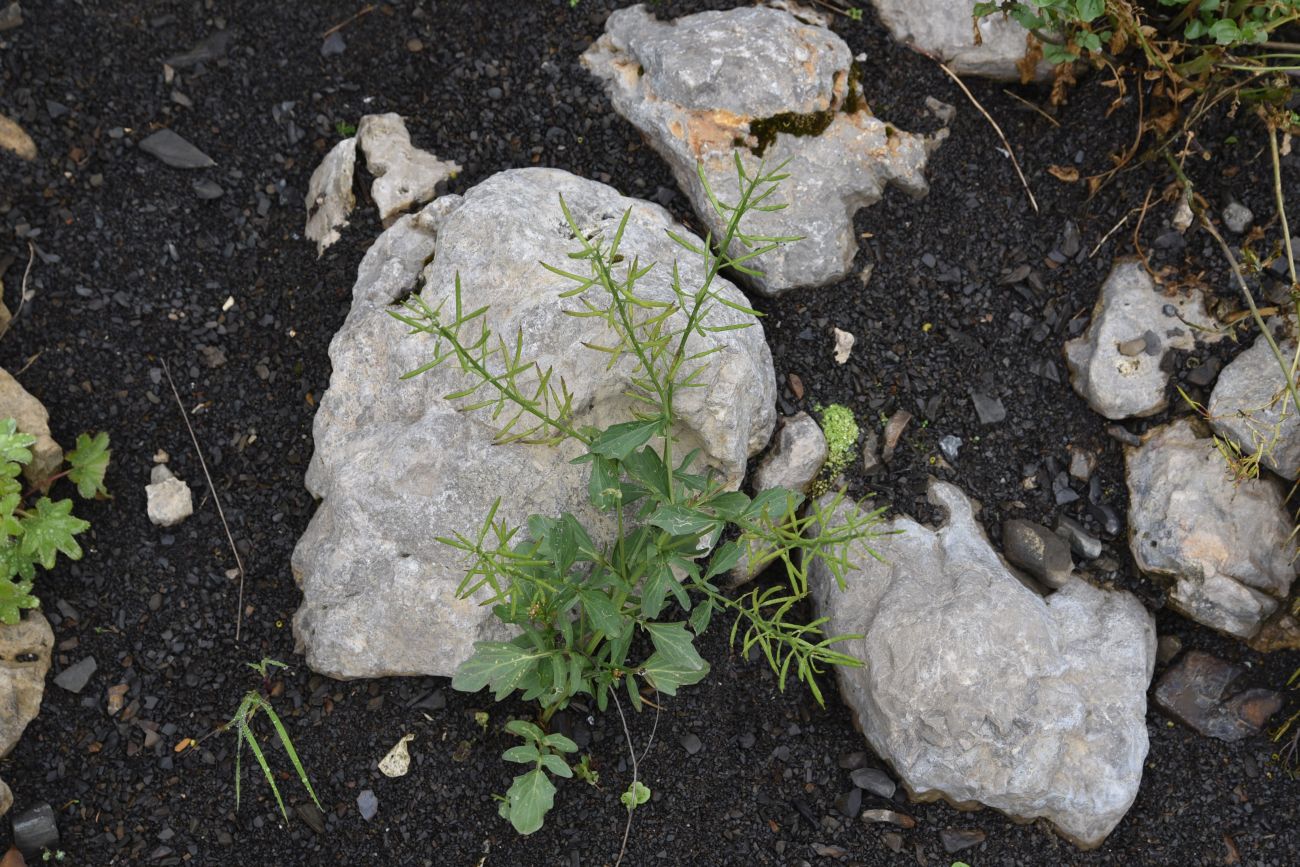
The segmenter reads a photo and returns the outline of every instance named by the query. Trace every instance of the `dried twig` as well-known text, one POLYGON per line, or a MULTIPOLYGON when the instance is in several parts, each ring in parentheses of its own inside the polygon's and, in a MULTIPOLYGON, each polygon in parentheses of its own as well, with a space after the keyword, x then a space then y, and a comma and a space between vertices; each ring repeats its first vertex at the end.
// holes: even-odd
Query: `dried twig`
POLYGON ((1040 115, 1055 127, 1060 129, 1060 123, 1054 118, 1039 106, 1008 89, 1003 89, 1003 93, 1024 105, 1040 115))
POLYGON ((357 13, 325 31, 320 38, 325 39, 334 33, 364 16, 374 11, 376 7, 373 3, 363 8, 357 13))
POLYGON ((165 359, 161 359, 161 363, 180 412, 188 430, 205 476, 206 481, 215 503, 233 555, 235 559, 239 575, 238 604, 236 623, 235 640, 239 641, 242 621, 245 574, 244 567, 232 535, 217 492, 214 485, 200 445, 193 427, 185 410, 165 359))
POLYGON ((958 76, 945 64, 936 60, 937 65, 954 81, 970 101, 994 129, 1004 145, 1006 152, 1027 195, 1035 213, 1039 213, 1039 207, 1010 145, 1003 131, 994 119, 984 108, 958 76))

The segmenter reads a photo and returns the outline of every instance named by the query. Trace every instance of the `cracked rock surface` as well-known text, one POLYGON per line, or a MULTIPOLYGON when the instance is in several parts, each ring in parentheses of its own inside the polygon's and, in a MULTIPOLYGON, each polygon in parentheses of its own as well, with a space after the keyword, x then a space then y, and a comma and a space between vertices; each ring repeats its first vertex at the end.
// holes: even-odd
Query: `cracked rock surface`
MULTIPOLYGON (((666 229, 702 244, 658 205, 622 196, 611 187, 553 169, 516 169, 496 174, 462 195, 443 196, 418 213, 402 217, 378 238, 359 267, 350 314, 329 345, 333 374, 314 421, 315 450, 305 483, 322 502, 294 551, 293 566, 304 599, 294 619, 295 635, 313 670, 341 678, 453 673, 477 640, 499 637, 500 625, 478 599, 456 599, 464 565, 434 538, 476 529, 501 492, 511 492, 495 517, 517 526, 531 514, 573 513, 595 533, 613 533, 610 520, 587 503, 587 466, 569 464, 581 451, 579 444, 491 446, 498 427, 487 414, 462 412, 442 396, 468 384, 453 364, 404 381, 400 377, 430 360, 434 339, 410 331, 388 314, 394 301, 415 290, 432 307, 449 301, 458 272, 466 311, 487 305, 486 321, 493 331, 511 339, 521 331, 524 354, 563 379, 572 395, 573 425, 605 426, 632 418, 631 366, 627 359, 606 370, 607 356, 581 348, 583 343, 609 343, 602 320, 567 316, 580 301, 558 297, 574 283, 541 268, 541 261, 576 268, 566 255, 578 246, 557 204, 561 194, 583 231, 613 236, 625 211, 632 209, 620 248, 659 265, 637 283, 638 293, 661 302, 672 299, 672 269, 663 265, 679 254, 666 229)), ((701 462, 734 488, 742 481, 748 458, 766 445, 775 423, 775 376, 762 328, 750 315, 716 304, 706 321, 718 325, 749 323, 751 327, 692 337, 689 352, 717 347, 697 387, 680 392, 678 437, 683 449, 701 448, 701 462)), ((703 277, 698 259, 685 257, 677 265, 684 285, 697 286, 703 277)), ((713 286, 722 297, 739 305, 745 300, 731 284, 715 279, 713 286)), ((596 304, 602 299, 594 288, 587 295, 596 304)))
POLYGON ((582 63, 604 83, 616 111, 640 130, 666 162, 697 213, 718 239, 725 233, 728 216, 713 208, 704 182, 724 204, 738 201, 739 183, 734 154, 750 175, 785 162, 789 177, 766 203, 787 205, 783 210, 751 213, 743 228, 755 235, 802 238, 748 262, 765 275, 749 279, 754 290, 771 296, 796 287, 824 285, 849 273, 858 248, 852 225, 853 213, 878 201, 890 183, 917 197, 929 191, 923 172, 933 140, 897 130, 871 113, 855 84, 850 49, 816 13, 764 7, 702 12, 664 23, 640 5, 612 12, 604 35, 583 54, 582 63))
POLYGON ((1131 593, 1098 589, 1077 579, 1045 599, 1022 585, 992 548, 965 495, 952 484, 932 480, 928 497, 949 516, 936 531, 901 516, 878 528, 893 533, 868 540, 878 559, 859 543, 843 593, 825 565, 815 560, 810 579, 818 614, 829 617, 826 634, 862 634, 838 648, 866 663, 862 668, 836 668, 841 691, 869 742, 915 797, 990 806, 1019 819, 1045 818, 1070 840, 1087 847, 1099 845, 1126 813, 1137 793, 1148 748, 1146 694, 1155 662, 1156 634, 1151 616, 1131 593))

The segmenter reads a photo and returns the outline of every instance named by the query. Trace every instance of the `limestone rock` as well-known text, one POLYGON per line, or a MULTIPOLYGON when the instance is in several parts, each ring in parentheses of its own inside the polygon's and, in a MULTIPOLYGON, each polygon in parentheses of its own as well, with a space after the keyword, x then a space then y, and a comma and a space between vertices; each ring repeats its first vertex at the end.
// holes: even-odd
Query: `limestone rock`
POLYGON ((50 434, 48 423, 48 413, 40 401, 25 390, 20 383, 0 367, 0 420, 12 418, 17 422, 17 430, 36 437, 36 442, 31 446, 32 460, 24 469, 23 475, 31 484, 40 484, 59 471, 63 464, 63 450, 50 434))
POLYGON ((151 482, 146 487, 148 517, 152 523, 158 526, 168 527, 176 525, 193 514, 193 500, 191 491, 187 483, 175 477, 165 465, 154 465, 151 474, 151 482))
MULTIPOLYGON (((1261 336, 1221 371, 1207 407, 1216 432, 1236 442, 1247 456, 1262 451, 1260 463, 1288 479, 1300 479, 1300 416, 1286 391, 1285 377, 1265 339, 1261 336)), ((1295 353, 1295 341, 1280 339, 1277 344, 1284 357, 1290 359, 1295 353)))
POLYGON ((788 160, 785 171, 790 175, 764 204, 785 204, 782 210, 751 213, 742 228, 755 235, 802 237, 747 263, 765 274, 751 279, 754 290, 771 296, 792 288, 830 283, 849 273, 858 248, 851 217, 860 208, 877 202, 890 182, 916 197, 928 192, 923 172, 932 141, 898 130, 872 114, 860 95, 848 45, 823 25, 820 15, 762 7, 703 12, 662 23, 641 5, 614 11, 607 20, 605 34, 582 55, 582 63, 604 83, 616 111, 639 129, 668 164, 699 215, 717 240, 723 235, 729 214, 719 215, 710 203, 699 170, 721 202, 735 204, 739 187, 734 153, 750 175, 788 160))
POLYGON ((317 242, 318 256, 340 237, 339 230, 348 224, 348 217, 355 205, 355 197, 352 190, 356 155, 356 137, 350 137, 341 141, 333 147, 311 176, 306 201, 308 215, 305 231, 307 239, 317 242))
POLYGON ((453 162, 440 160, 434 155, 413 146, 407 129, 400 115, 393 113, 363 116, 357 127, 356 143, 365 155, 368 168, 375 178, 370 190, 385 226, 390 225, 395 218, 415 205, 427 202, 435 198, 437 185, 458 173, 461 167, 453 162))
MULTIPOLYGON (((671 301, 672 259, 681 253, 665 230, 694 238, 658 205, 622 196, 611 187, 552 169, 521 169, 498 173, 462 195, 442 196, 418 213, 402 217, 378 238, 359 267, 351 311, 329 347, 333 373, 314 422, 315 451, 305 482, 322 502, 293 554, 293 568, 305 598, 294 619, 295 635, 313 670, 342 678, 394 675, 450 675, 471 652, 473 641, 501 636, 490 609, 454 596, 465 565, 435 538, 476 529, 497 497, 503 499, 496 519, 519 525, 532 513, 555 516, 569 510, 597 534, 613 534, 610 520, 588 506, 586 465, 570 465, 580 446, 491 445, 497 426, 484 413, 464 413, 442 397, 468 382, 452 364, 403 381, 401 375, 430 361, 434 339, 407 329, 388 315, 394 301, 414 291, 433 307, 448 300, 459 273, 465 311, 488 305, 486 320, 493 332, 513 340, 520 331, 524 354, 563 379, 571 393, 575 425, 604 426, 631 418, 630 359, 606 369, 607 357, 581 345, 609 342, 600 320, 564 315, 581 302, 558 297, 574 284, 545 270, 539 262, 578 268, 566 255, 578 247, 558 207, 561 194, 584 232, 612 236, 626 210, 632 210, 620 249, 656 266, 637 283, 638 292, 651 299, 671 301)), ((715 468, 726 485, 739 486, 749 456, 765 446, 775 422, 775 376, 762 328, 751 316, 717 304, 706 321, 718 325, 750 323, 751 327, 692 337, 689 352, 716 347, 698 387, 678 392, 679 438, 685 449, 701 448, 699 468, 715 468)), ((688 256, 678 262, 683 286, 696 286, 703 276, 698 259, 688 256)), ((726 300, 743 304, 743 296, 729 283, 715 279, 713 287, 726 300)))
POLYGON ((932 480, 929 499, 948 514, 947 522, 935 531, 901 516, 878 528, 886 534, 868 540, 879 561, 861 544, 851 553, 855 564, 843 593, 820 560, 811 566, 812 595, 828 634, 863 634, 838 648, 865 662, 862 668, 837 668, 841 690, 867 739, 915 797, 990 806, 1019 819, 1045 818, 1070 840, 1087 847, 1098 845, 1122 818, 1136 796, 1147 751, 1146 692, 1154 667, 1156 639, 1152 618, 1132 595, 1074 580, 1046 599, 1023 586, 997 555, 973 515, 971 502, 953 485, 932 480))
POLYGON ((1157 288, 1139 261, 1128 260, 1117 263, 1100 290, 1090 325, 1084 335, 1066 343, 1065 352, 1074 389, 1087 400, 1093 410, 1113 420, 1149 416, 1164 410, 1168 404, 1166 393, 1168 374, 1161 370, 1161 361, 1169 349, 1193 350, 1195 343, 1193 326, 1211 330, 1217 325, 1205 311, 1199 290, 1193 290, 1188 296, 1167 296, 1157 288))
POLYGON ((755 493, 779 487, 799 493, 806 493, 809 485, 816 478, 827 458, 828 450, 825 436, 817 422, 806 413, 801 412, 784 420, 778 432, 774 448, 764 459, 755 473, 753 483, 755 493))
POLYGON ((13 804, 13 797, 11 789, 4 780, 0 779, 0 817, 7 815, 13 804))
POLYGON ((1129 494, 1130 549, 1140 570, 1171 578, 1170 605, 1195 621, 1230 635, 1246 639, 1254 636, 1288 593, 1296 573, 1290 534, 1292 529, 1281 488, 1271 479, 1232 481, 1222 458, 1210 438, 1198 438, 1191 422, 1184 419, 1149 432, 1140 447, 1126 447, 1126 471, 1129 494))
POLYGON ((50 667, 54 636, 48 621, 37 611, 29 610, 18 624, 0 626, 0 757, 8 755, 17 743, 26 727, 39 711, 44 689, 45 677, 50 667))
MULTIPOLYGON (((1020 66, 1027 51, 1029 32, 1010 17, 996 14, 980 19, 978 26, 980 41, 976 44, 972 14, 977 0, 871 0, 881 21, 888 28, 895 39, 945 63, 955 72, 1006 81, 1021 80, 1020 66)), ((1041 61, 1033 70, 1034 78, 1045 78, 1052 71, 1049 64, 1041 61)))

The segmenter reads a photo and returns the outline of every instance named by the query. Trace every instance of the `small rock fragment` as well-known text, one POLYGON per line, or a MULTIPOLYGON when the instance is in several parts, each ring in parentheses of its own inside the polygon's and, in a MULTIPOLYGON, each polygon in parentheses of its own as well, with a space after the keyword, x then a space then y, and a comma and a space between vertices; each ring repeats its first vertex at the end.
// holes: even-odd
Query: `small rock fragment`
POLYGON ((1039 524, 1021 519, 1004 521, 1002 539, 1006 557, 1013 564, 1022 568, 1049 587, 1059 590, 1070 578, 1073 571, 1073 564, 1068 543, 1059 536, 1039 524))
POLYGON ((851 780, 855 786, 874 795, 890 800, 896 792, 896 783, 883 771, 873 768, 860 768, 851 773, 851 780))
POLYGON ((887 464, 891 461, 895 452, 900 437, 912 418, 911 414, 905 410, 899 409, 893 414, 886 424, 884 432, 884 447, 881 453, 882 460, 887 464))
POLYGON ((758 492, 780 487, 799 493, 806 493, 809 486, 821 470, 828 456, 828 448, 824 434, 817 422, 806 413, 801 413, 785 419, 777 435, 775 447, 763 460, 754 475, 753 488, 758 492))
POLYGON ((1173 661, 1182 650, 1182 643, 1181 639, 1174 635, 1165 634, 1160 636, 1157 643, 1157 662, 1162 665, 1166 665, 1173 661))
POLYGON ((1079 481, 1088 482, 1096 468, 1097 459, 1094 453, 1078 447, 1070 447, 1069 475, 1079 481))
POLYGON ((952 854, 982 843, 986 838, 986 832, 976 829, 950 829, 942 829, 939 833, 940 841, 947 853, 952 854))
POLYGON ((950 104, 939 100, 932 96, 927 96, 924 101, 925 107, 945 126, 950 125, 956 114, 956 108, 950 104))
POLYGON ((838 797, 835 803, 836 809, 843 815, 849 818, 856 818, 861 811, 862 797, 863 793, 861 789, 855 788, 838 797))
POLYGON ((1244 671, 1242 667, 1230 664, 1207 653, 1195 650, 1190 651, 1161 677, 1154 694, 1155 703, 1170 716, 1204 735, 1231 742, 1259 734, 1269 718, 1281 708, 1282 700, 1279 694, 1268 689, 1254 688, 1234 693, 1233 687, 1244 671))
POLYGON ((184 69, 203 63, 208 63, 224 57, 234 36, 233 32, 229 30, 219 30, 203 40, 191 49, 181 54, 171 56, 163 62, 174 70, 184 69))
POLYGON ((312 174, 306 198, 307 221, 304 233, 307 238, 317 243, 318 255, 340 238, 340 229, 347 225, 349 216, 355 205, 353 187, 356 153, 356 138, 350 137, 339 142, 329 152, 312 174))
POLYGON ((359 812, 364 821, 370 821, 377 813, 379 801, 373 791, 369 789, 365 789, 360 792, 356 799, 359 812))
POLYGON ((16 0, 3 8, 0 12, 0 32, 2 32, 13 29, 22 25, 23 21, 22 9, 20 3, 16 0))
POLYGON ((938 444, 940 452, 949 463, 956 463, 960 449, 963 443, 962 438, 949 434, 941 438, 938 444))
POLYGON ((198 198, 206 201, 218 199, 224 194, 224 189, 215 181, 208 179, 202 179, 193 183, 192 187, 198 198))
POLYGON ((1005 419, 1006 415, 1005 407, 1000 399, 991 397, 976 391, 971 391, 970 396, 979 420, 981 424, 987 425, 999 423, 1005 419))
POLYGON ((32 161, 36 159, 37 153, 36 145, 29 135, 19 124, 0 113, 0 150, 6 150, 27 161, 32 161))
POLYGON ((108 688, 106 692, 106 711, 109 716, 115 716, 122 708, 125 704, 125 698, 129 690, 129 684, 121 683, 108 688))
POLYGON ((339 31, 335 31, 324 39, 320 47, 320 54, 324 57, 336 56, 344 53, 346 49, 346 44, 342 35, 339 31))
POLYGON ((834 353, 834 357, 837 364, 843 365, 848 361, 855 341, 855 337, 852 333, 839 329, 837 326, 834 330, 834 338, 835 342, 834 353))
POLYGON ((312 801, 299 801, 294 807, 296 814, 318 835, 324 834, 326 827, 324 814, 312 801))
POLYGON ((684 750, 690 755, 696 755, 702 748, 702 743, 699 737, 693 733, 688 733, 682 737, 680 742, 684 750))
POLYGON ((916 821, 910 816, 886 809, 874 809, 862 811, 861 818, 866 823, 889 823, 905 829, 910 829, 916 827, 916 821))
POLYGON ((871 475, 883 466, 879 453, 879 435, 873 430, 866 434, 864 438, 863 455, 863 470, 865 474, 871 475))
POLYGON ((29 859, 38 860, 44 851, 57 851, 60 838, 54 811, 48 803, 43 803, 13 818, 13 835, 14 845, 29 859))
POLYGON ((408 743, 414 739, 414 734, 407 734, 400 739, 380 761, 378 765, 380 771, 386 776, 392 778, 404 776, 409 771, 410 759, 408 743))
POLYGON ((146 488, 148 517, 154 525, 166 527, 174 526, 193 514, 193 503, 192 494, 187 483, 175 477, 165 465, 158 464, 151 470, 151 482, 146 488))
POLYGON ((1225 207, 1222 214, 1224 223, 1230 231, 1236 234, 1241 234, 1247 231, 1254 219, 1254 214, 1250 209, 1238 202, 1234 201, 1225 207))
POLYGON ((86 685, 97 669, 97 662, 93 656, 88 656, 66 668, 55 677, 53 682, 61 688, 78 695, 86 685))
POLYGON ((1056 533, 1068 542, 1073 553, 1087 560, 1094 560, 1101 556, 1103 549, 1101 540, 1087 531, 1085 527, 1070 517, 1062 515, 1058 519, 1056 533))
POLYGON ((179 169, 195 169, 211 167, 217 165, 212 159, 188 141, 170 129, 163 128, 155 132, 140 142, 138 146, 141 150, 153 156, 165 164, 179 169))

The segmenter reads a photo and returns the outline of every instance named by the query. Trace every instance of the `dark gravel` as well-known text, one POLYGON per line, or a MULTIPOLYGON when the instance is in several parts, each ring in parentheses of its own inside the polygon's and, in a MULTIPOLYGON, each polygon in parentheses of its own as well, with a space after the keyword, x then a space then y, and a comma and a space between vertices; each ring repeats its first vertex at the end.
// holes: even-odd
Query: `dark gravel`
MULTIPOLYGON (((599 31, 611 2, 548 0, 383 5, 348 24, 323 52, 322 33, 363 9, 362 3, 61 2, 25 3, 25 24, 0 35, 0 108, 31 132, 41 156, 31 165, 0 155, 0 262, 11 308, 33 243, 32 297, 0 347, 0 361, 48 406, 55 435, 67 445, 84 429, 112 432, 111 501, 83 508, 93 526, 82 563, 63 566, 38 586, 59 642, 54 674, 92 655, 99 666, 79 696, 49 683, 42 712, 0 771, 15 791, 15 814, 46 801, 56 810, 69 863, 84 864, 252 864, 569 865, 613 863, 621 834, 628 770, 617 716, 570 713, 559 723, 590 750, 602 788, 567 782, 545 830, 520 840, 497 815, 492 795, 508 787, 501 724, 524 706, 454 693, 443 678, 334 683, 296 666, 271 687, 326 808, 321 816, 305 799, 277 748, 271 752, 292 811, 287 825, 247 762, 242 808, 234 807, 232 738, 216 735, 182 756, 172 747, 211 732, 259 680, 243 663, 267 656, 296 662, 288 623, 298 601, 288 557, 314 506, 302 485, 314 405, 328 383, 327 343, 346 313, 353 270, 379 226, 363 201, 342 241, 318 261, 301 235, 306 178, 345 122, 390 109, 406 115, 417 143, 465 166, 454 191, 514 165, 557 165, 657 200, 689 217, 669 174, 575 62, 599 31), (235 642, 235 565, 161 365, 169 363, 210 465, 248 573, 241 641, 235 642), (143 489, 158 448, 196 491, 196 515, 169 531, 147 523, 143 489), (166 127, 215 160, 212 169, 167 168, 137 145, 166 127), (411 774, 390 781, 375 764, 404 733, 415 733, 411 774), (106 697, 125 686, 124 709, 110 718, 106 697), (358 813, 368 790, 378 805, 369 822, 358 813)), ((900 407, 916 415, 886 471, 850 485, 924 519, 927 476, 950 478, 980 500, 993 539, 1012 516, 1051 525, 1065 513, 1107 541, 1096 577, 1131 589, 1160 610, 1160 588, 1137 578, 1115 524, 1126 513, 1120 446, 1069 388, 1059 346, 1082 327, 1113 257, 1132 252, 1137 214, 1102 244, 1115 223, 1153 191, 1138 237, 1171 281, 1201 279, 1234 304, 1218 255, 1204 235, 1168 233, 1167 176, 1155 168, 1129 171, 1095 197, 1048 174, 1055 163, 1095 173, 1128 145, 1138 116, 1131 98, 1106 118, 1114 91, 1086 78, 1053 125, 988 82, 970 85, 1013 142, 1040 206, 1035 214, 989 127, 933 64, 890 43, 868 12, 864 23, 836 22, 855 52, 866 52, 864 89, 876 112, 906 130, 935 130, 927 94, 957 106, 952 136, 931 161, 932 194, 919 202, 892 194, 857 219, 871 276, 762 303, 787 412, 845 402, 871 427, 900 407), (1092 485, 1068 480, 1069 445, 1099 454, 1092 485), (858 336, 849 364, 831 363, 833 326, 858 336), (981 425, 971 393, 1002 401, 1006 419, 981 425), (955 465, 940 464, 938 441, 951 433, 964 441, 955 465), (784 385, 790 373, 802 379, 803 398, 784 385)), ((1300 847, 1300 785, 1280 769, 1265 737, 1224 745, 1150 714, 1151 751, 1137 803, 1103 848, 1082 854, 1041 827, 863 793, 861 809, 890 808, 917 819, 913 830, 846 819, 853 770, 876 766, 832 688, 824 711, 801 689, 781 694, 764 666, 734 658, 720 634, 703 642, 714 675, 667 705, 642 767, 654 800, 637 813, 625 864, 951 863, 944 844, 979 839, 958 856, 973 864, 1293 864, 1300 847)), ((1190 171, 1213 206, 1240 199, 1275 243, 1267 152, 1247 113, 1207 124, 1190 171)), ((1294 652, 1263 657, 1161 610, 1160 629, 1248 668, 1249 685, 1280 687, 1298 663, 1294 652)), ((1201 357, 1176 358, 1174 378, 1203 396, 1201 357)), ((646 745, 655 719, 649 713, 629 720, 636 743, 646 745)), ((657 3, 661 15, 728 3, 657 3)), ((1011 88, 1038 103, 1046 94, 1011 88)))

